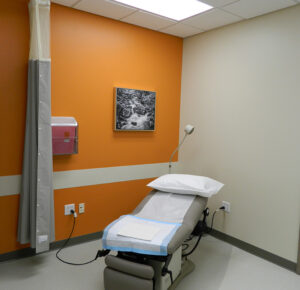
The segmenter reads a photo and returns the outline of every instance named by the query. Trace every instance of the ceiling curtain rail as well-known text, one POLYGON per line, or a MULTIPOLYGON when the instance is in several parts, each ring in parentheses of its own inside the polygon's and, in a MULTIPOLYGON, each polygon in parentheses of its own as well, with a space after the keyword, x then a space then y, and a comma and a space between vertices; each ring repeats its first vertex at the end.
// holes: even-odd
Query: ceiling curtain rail
POLYGON ((18 232, 18 240, 21 244, 30 243, 30 246, 35 249, 37 253, 48 251, 51 242, 55 240, 54 221, 54 208, 52 176, 53 178, 52 157, 51 109, 51 74, 50 51, 50 0, 31 0, 29 4, 30 36, 30 48, 28 68, 27 103, 25 136, 20 200, 18 232))

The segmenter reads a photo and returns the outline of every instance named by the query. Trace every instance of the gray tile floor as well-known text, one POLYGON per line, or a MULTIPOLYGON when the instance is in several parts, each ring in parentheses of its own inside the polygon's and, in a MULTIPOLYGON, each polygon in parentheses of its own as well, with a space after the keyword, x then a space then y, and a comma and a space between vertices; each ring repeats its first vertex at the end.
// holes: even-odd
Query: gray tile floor
MULTIPOLYGON (((185 278, 177 288, 179 290, 199 290, 203 289, 208 290, 300 290, 300 276, 294 273, 250 254, 210 236, 206 236, 201 242, 199 247, 193 254, 191 259, 196 265, 195 271, 185 278)), ((104 266, 103 259, 99 259, 94 263, 84 266, 76 267, 63 264, 56 259, 54 251, 34 257, 0 263, 0 290, 73 290, 104 290, 103 283, 102 274, 104 266)), ((101 246, 100 241, 93 241, 65 249, 62 255, 64 258, 77 262, 83 262, 94 257, 97 251, 101 246)))

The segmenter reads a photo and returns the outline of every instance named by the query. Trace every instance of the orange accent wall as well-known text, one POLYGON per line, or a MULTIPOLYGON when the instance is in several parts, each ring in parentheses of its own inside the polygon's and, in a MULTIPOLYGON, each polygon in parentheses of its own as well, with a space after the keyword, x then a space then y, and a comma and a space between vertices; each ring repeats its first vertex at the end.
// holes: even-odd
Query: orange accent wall
POLYGON ((1 219, 0 228, 0 254, 1 254, 19 249, 30 246, 28 245, 20 245, 17 241, 17 229, 18 221, 19 199, 19 195, 13 195, 11 196, 4 196, 0 197, 0 221, 1 219))
POLYGON ((79 121, 79 154, 72 156, 59 156, 54 158, 54 170, 64 170, 165 162, 167 162, 178 141, 179 127, 181 70, 182 60, 182 39, 121 22, 57 5, 52 5, 51 21, 52 85, 52 114, 58 116, 73 116, 79 121), (157 95, 156 112, 156 132, 113 132, 113 88, 116 86, 156 91, 157 95))
MULTIPOLYGON (((182 39, 172 36, 65 7, 52 4, 51 11, 52 94, 52 116, 73 116, 79 121, 79 154, 70 156, 54 156, 54 170, 69 170, 140 164, 166 162, 177 144, 179 135, 180 91, 182 55, 182 39), (113 132, 113 89, 116 86, 157 91, 156 114, 156 132, 113 132)), ((0 149, 0 176, 21 174, 23 154, 27 82, 27 69, 29 50, 29 25, 27 0, 14 0, 12 1, 0 1, 0 132, 1 136, 0 149)), ((86 234, 102 230, 108 223, 122 214, 130 212, 150 190, 145 186, 148 180, 132 181, 59 190, 55 190, 56 240, 66 238, 71 226, 71 218, 63 215, 63 204, 86 202, 86 213, 79 216, 74 236, 86 234)), ((0 254, 24 247, 16 242, 17 230, 19 195, 0 197, 0 254)))
POLYGON ((0 1, 0 71, 0 164, 0 176, 7 175, 20 174, 22 165, 24 138, 25 117, 27 85, 27 69, 29 50, 29 37, 28 12, 26 0, 15 0, 13 1, 0 1))
MULTIPOLYGON (((182 39, 176 37, 58 5, 52 4, 51 9, 52 94, 52 115, 61 116, 75 116, 79 123, 79 154, 71 156, 59 156, 54 158, 54 171, 138 164, 166 162, 178 142, 179 128, 181 70, 182 60, 182 39), (157 91, 156 118, 156 132, 113 132, 113 89, 116 86, 157 91)), ((0 37, 1 41, 0 58, 0 130, 1 134, 0 151, 0 176, 20 174, 22 167, 26 102, 27 78, 27 68, 29 49, 29 33, 27 1, 22 0, 0 1, 0 37)))
POLYGON ((77 236, 91 233, 103 230, 107 225, 121 215, 130 213, 145 196, 149 193, 151 189, 145 185, 154 179, 145 179, 143 180, 139 180, 122 182, 84 187, 64 189, 55 191, 55 213, 56 235, 56 240, 67 239, 69 230, 72 224, 72 219, 68 216, 64 216, 64 204, 74 203, 78 205, 79 203, 84 202, 85 204, 85 214, 79 214, 75 231, 73 236, 77 236))
MULTIPOLYGON (((148 193, 151 190, 145 185, 153 179, 139 180, 83 187, 55 190, 54 194, 55 202, 55 212, 56 240, 61 240, 67 238, 72 226, 72 216, 64 216, 64 204, 75 203, 77 207, 80 202, 85 202, 85 214, 78 214, 76 225, 73 236, 78 236, 96 232, 103 230, 109 223, 121 215, 130 213, 136 206, 148 193)), ((19 195, 8 196, 0 197, 0 229, 0 254, 30 246, 28 245, 20 245, 17 241, 17 225, 18 217, 19 195)))

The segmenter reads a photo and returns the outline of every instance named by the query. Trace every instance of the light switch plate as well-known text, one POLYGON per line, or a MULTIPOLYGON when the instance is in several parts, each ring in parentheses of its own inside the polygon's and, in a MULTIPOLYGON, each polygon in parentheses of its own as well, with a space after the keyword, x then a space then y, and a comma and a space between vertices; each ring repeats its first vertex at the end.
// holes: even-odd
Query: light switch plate
POLYGON ((85 203, 80 203, 79 206, 79 213, 81 214, 85 212, 85 203))

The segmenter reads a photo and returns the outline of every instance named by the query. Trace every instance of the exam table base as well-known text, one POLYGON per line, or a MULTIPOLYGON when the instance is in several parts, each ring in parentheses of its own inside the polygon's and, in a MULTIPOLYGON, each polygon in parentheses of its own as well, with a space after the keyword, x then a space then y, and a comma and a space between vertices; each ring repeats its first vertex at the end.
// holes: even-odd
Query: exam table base
MULTIPOLYGON (((105 290, 117 290, 121 289, 128 290, 154 290, 161 290, 165 289, 161 282, 162 281, 154 281, 155 278, 150 276, 147 277, 147 269, 140 269, 136 272, 132 274, 126 271, 133 266, 128 265, 130 268, 124 267, 126 268, 121 269, 117 266, 116 268, 106 267, 104 271, 104 280, 105 290)), ((195 265, 189 260, 185 259, 182 264, 180 273, 179 274, 174 281, 173 284, 168 287, 167 290, 174 290, 184 278, 189 274, 195 269, 195 265)), ((139 263, 135 263, 134 268, 139 267, 139 263)), ((143 265, 142 267, 151 267, 149 266, 143 265)))
POLYGON ((185 260, 182 266, 181 272, 177 278, 176 278, 174 282, 168 289, 169 290, 174 290, 185 277, 192 272, 195 268, 195 266, 193 262, 187 259, 188 260, 185 260))

